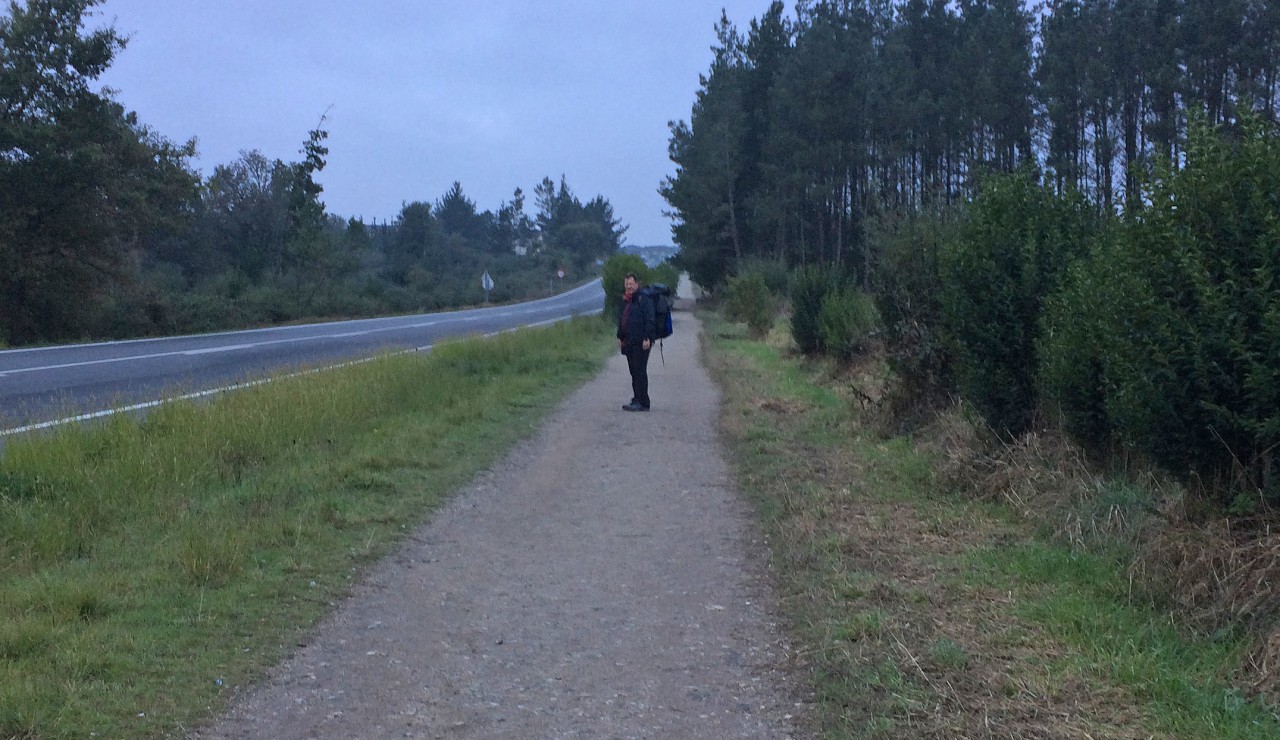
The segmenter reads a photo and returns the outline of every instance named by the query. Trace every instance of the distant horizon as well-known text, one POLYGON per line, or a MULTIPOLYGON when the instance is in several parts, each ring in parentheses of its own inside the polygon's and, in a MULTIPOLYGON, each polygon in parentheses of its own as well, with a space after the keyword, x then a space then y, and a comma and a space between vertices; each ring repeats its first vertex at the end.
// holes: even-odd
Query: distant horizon
POLYGON ((624 251, 630 250, 647 249, 669 249, 679 251, 679 246, 672 244, 656 244, 638 245, 626 244, 619 248, 624 251))

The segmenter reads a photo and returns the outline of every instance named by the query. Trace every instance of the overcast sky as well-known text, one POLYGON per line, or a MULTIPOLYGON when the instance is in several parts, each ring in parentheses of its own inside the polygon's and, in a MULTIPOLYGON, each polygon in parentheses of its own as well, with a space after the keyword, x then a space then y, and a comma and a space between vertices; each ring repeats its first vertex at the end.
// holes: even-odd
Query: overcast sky
POLYGON ((527 212, 534 215, 533 190, 544 176, 565 177, 579 199, 605 195, 629 230, 625 239, 632 245, 671 244, 670 227, 657 187, 674 169, 667 156, 668 120, 688 119, 701 73, 708 71, 721 7, 742 31, 770 5, 766 0, 368 0, 109 0, 96 7, 92 27, 111 25, 132 38, 102 80, 146 124, 173 141, 198 140, 198 166, 205 174, 255 148, 270 158, 297 162, 304 139, 327 112, 329 163, 319 178, 329 213, 393 221, 404 202, 437 200, 457 179, 480 210, 496 210, 519 187, 525 191, 527 212))

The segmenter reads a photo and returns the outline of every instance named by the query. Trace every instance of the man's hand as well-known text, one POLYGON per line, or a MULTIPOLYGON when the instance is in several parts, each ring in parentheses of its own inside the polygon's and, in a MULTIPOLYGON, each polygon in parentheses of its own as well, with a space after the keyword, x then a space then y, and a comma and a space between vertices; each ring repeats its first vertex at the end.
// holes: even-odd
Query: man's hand
POLYGON ((642 343, 642 350, 649 350, 651 347, 651 341, 648 339, 644 339, 642 343))

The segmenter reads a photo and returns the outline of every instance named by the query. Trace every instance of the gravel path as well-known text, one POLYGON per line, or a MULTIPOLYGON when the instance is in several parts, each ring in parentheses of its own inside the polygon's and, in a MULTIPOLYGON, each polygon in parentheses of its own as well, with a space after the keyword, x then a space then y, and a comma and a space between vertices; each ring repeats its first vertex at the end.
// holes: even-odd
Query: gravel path
POLYGON ((786 674, 787 645, 771 614, 774 608, 762 556, 765 547, 732 483, 716 433, 719 393, 698 361, 699 324, 690 313, 677 314, 677 335, 665 341, 665 367, 656 351, 650 361, 652 413, 625 413, 619 408, 631 395, 625 360, 615 355, 603 373, 570 397, 535 436, 467 488, 393 556, 373 570, 368 580, 269 681, 247 693, 222 720, 196 738, 785 738, 795 736, 796 691, 786 674))

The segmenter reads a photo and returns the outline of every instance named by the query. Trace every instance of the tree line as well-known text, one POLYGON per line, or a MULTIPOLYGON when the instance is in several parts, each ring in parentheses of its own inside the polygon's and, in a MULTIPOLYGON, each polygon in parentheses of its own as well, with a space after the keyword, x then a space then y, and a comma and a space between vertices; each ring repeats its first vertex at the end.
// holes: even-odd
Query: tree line
POLYGON ((722 13, 711 68, 703 76, 689 119, 671 123, 670 156, 677 170, 662 185, 686 264, 701 284, 720 284, 744 257, 849 265, 869 281, 877 256, 867 237, 867 220, 884 212, 945 206, 969 199, 984 174, 1035 166, 1059 190, 1078 190, 1100 209, 1119 209, 1139 196, 1136 178, 1160 159, 1179 163, 1191 121, 1230 125, 1248 110, 1274 121, 1280 97, 1280 4, 1269 0, 1051 0, 1034 8, 1016 0, 801 0, 791 20, 777 1, 743 33, 722 13))
POLYGON ((499 301, 544 295, 561 268, 573 279, 598 271, 598 263, 618 250, 626 230, 603 195, 583 202, 564 179, 545 178, 533 190, 535 213, 527 212, 521 188, 494 210, 480 210, 457 182, 435 201, 406 201, 393 223, 368 223, 327 213, 317 177, 329 156, 324 118, 307 134, 296 161, 286 162, 249 149, 205 178, 192 167, 196 142, 175 143, 157 132, 94 84, 128 42, 113 28, 85 29, 99 0, 9 0, 0 23, 0 345, 218 330, 307 318, 360 316, 474 304, 483 297, 479 275, 488 270, 495 282, 492 298, 499 301))
POLYGON ((802 1, 791 21, 777 2, 742 35, 722 14, 715 54, 687 121, 672 123, 670 148, 677 170, 664 185, 684 266, 704 285, 722 287, 729 313, 764 332, 772 322, 771 296, 790 299, 792 336, 801 350, 850 358, 875 345, 883 348, 899 380, 904 423, 932 399, 963 398, 1005 440, 1048 426, 1059 427, 1100 460, 1143 460, 1164 469, 1222 511, 1244 516, 1280 500, 1280 228, 1280 129, 1280 3, 1227 0, 1062 0, 1032 10, 1013 0, 846 1, 802 1))

